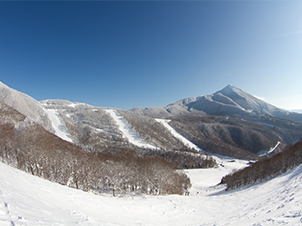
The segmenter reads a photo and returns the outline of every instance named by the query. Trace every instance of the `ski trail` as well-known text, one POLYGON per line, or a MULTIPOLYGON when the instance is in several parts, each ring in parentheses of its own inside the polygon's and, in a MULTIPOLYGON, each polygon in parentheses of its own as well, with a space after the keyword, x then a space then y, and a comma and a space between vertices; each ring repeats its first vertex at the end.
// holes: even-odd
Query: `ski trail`
POLYGON ((261 155, 258 156, 262 157, 271 153, 274 152, 281 142, 279 140, 276 145, 274 145, 276 146, 272 148, 271 147, 269 151, 261 155))
POLYGON ((125 120, 116 110, 110 109, 106 109, 108 110, 105 110, 114 120, 117 124, 119 129, 123 134, 129 141, 131 143, 139 147, 145 148, 156 149, 156 147, 145 142, 136 132, 125 120))
POLYGON ((48 115, 52 123, 52 127, 54 131, 54 134, 66 141, 73 143, 70 133, 69 133, 67 128, 63 120, 60 116, 58 112, 56 110, 52 109, 45 109, 45 111, 48 115))
POLYGON ((190 141, 186 139, 186 138, 181 135, 168 124, 170 121, 171 120, 161 119, 156 119, 156 121, 160 123, 166 127, 172 134, 175 137, 185 144, 188 147, 199 151, 203 151, 200 148, 190 141))

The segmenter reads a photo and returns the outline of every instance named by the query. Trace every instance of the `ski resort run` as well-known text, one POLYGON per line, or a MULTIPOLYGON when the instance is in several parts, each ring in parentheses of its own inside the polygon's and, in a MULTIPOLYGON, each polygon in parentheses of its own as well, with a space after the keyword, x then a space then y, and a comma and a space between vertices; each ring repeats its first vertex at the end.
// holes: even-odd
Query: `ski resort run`
POLYGON ((53 130, 55 135, 56 135, 62 139, 64 140, 72 143, 73 142, 67 128, 66 128, 65 124, 63 120, 60 116, 58 112, 55 111, 57 110, 51 109, 45 109, 45 111, 48 115, 51 121, 53 130))
POLYGON ((181 141, 188 147, 196 150, 201 151, 201 149, 193 143, 181 135, 167 123, 171 122, 169 121, 171 120, 161 119, 156 119, 157 122, 159 122, 167 128, 172 134, 172 135, 181 141))
POLYGON ((105 110, 114 120, 118 126, 119 129, 123 134, 129 141, 131 143, 139 147, 145 148, 156 149, 156 147, 150 144, 147 144, 136 132, 125 120, 116 110, 110 109, 106 109, 108 110, 105 110))

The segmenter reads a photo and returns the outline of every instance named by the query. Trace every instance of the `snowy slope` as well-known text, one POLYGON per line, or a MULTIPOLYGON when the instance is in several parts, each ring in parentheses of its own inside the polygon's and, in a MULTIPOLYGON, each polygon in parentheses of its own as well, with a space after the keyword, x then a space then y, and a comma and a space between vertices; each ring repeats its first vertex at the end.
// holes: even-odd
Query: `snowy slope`
POLYGON ((129 141, 131 143, 139 147, 146 148, 156 149, 156 147, 152 145, 146 143, 136 132, 124 119, 116 110, 110 109, 106 109, 108 110, 105 110, 115 121, 119 128, 119 129, 129 141))
POLYGON ((40 103, 31 97, 25 94, 11 88, 0 82, 0 100, 9 106, 15 109, 27 117, 36 122, 42 125, 46 130, 50 131, 51 129, 51 123, 44 110, 40 103))
POLYGON ((201 151, 201 149, 193 143, 181 135, 174 129, 168 124, 171 120, 161 119, 156 119, 157 122, 159 122, 167 128, 173 135, 175 137, 181 141, 188 147, 194 149, 198 151, 201 151))
POLYGON ((67 128, 66 127, 64 122, 57 111, 53 109, 45 109, 45 111, 48 115, 49 119, 51 120, 53 131, 53 133, 62 139, 69 142, 73 142, 67 128))
POLYGON ((175 195, 167 196, 127 196, 115 198, 105 195, 96 195, 73 189, 35 177, 0 163, 0 225, 63 225, 67 226, 80 225, 130 225, 165 225, 169 226, 186 225, 283 225, 302 225, 302 165, 296 168, 285 175, 276 178, 267 182, 236 191, 224 192, 222 187, 212 187, 218 182, 220 177, 234 168, 243 167, 242 162, 234 162, 225 162, 225 166, 217 169, 207 169, 187 170, 193 184, 190 196, 179 196, 175 195))

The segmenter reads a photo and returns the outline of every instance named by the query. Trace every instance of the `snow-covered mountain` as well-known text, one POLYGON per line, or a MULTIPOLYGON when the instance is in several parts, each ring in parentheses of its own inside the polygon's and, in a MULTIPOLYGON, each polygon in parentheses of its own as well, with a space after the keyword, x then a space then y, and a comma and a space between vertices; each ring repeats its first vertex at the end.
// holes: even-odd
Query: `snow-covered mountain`
POLYGON ((203 151, 210 153, 245 159, 258 159, 257 155, 261 155, 273 149, 277 153, 287 144, 296 143, 302 136, 302 129, 301 124, 274 116, 276 115, 301 116, 301 115, 284 111, 264 102, 249 94, 233 86, 229 86, 211 95, 202 96, 195 98, 188 98, 178 101, 163 108, 137 108, 130 111, 97 107, 82 103, 71 102, 66 100, 46 100, 39 102, 27 95, 14 90, 1 83, 0 88, 0 100, 37 122, 45 128, 66 141, 71 142, 90 152, 103 152, 113 148, 123 148, 134 150, 142 155, 149 155, 164 156, 171 161, 178 162, 177 165, 184 164, 180 167, 190 167, 200 165, 197 160, 192 162, 194 155, 202 155, 203 151), (190 164, 181 163, 186 159, 190 164), (159 120, 169 117, 169 121, 159 120), (278 148, 274 149, 278 142, 278 148))
POLYGON ((288 110, 291 112, 302 114, 302 109, 291 109, 293 110, 288 110))
POLYGON ((247 93, 236 87, 229 85, 223 89, 210 95, 206 95, 192 98, 186 98, 164 107, 133 108, 131 111, 148 117, 172 119, 169 124, 179 133, 202 149, 213 153, 241 158, 256 158, 250 153, 260 155, 273 149, 275 154, 282 149, 284 145, 294 143, 301 139, 302 135, 301 125, 302 119, 302 114, 293 113, 280 109, 257 98, 252 95, 247 93), (275 149, 277 143, 282 145, 275 149))
POLYGON ((0 100, 9 106, 15 109, 32 120, 40 124, 47 130, 52 130, 51 126, 51 122, 43 108, 40 103, 31 97, 25 94, 15 90, 7 86, 0 81, 0 100))
POLYGON ((299 114, 283 110, 263 101, 248 93, 232 85, 229 85, 221 90, 210 95, 205 95, 197 97, 183 99, 162 108, 158 107, 139 108, 135 108, 131 110, 140 114, 149 116, 154 117, 170 117, 189 114, 190 113, 196 113, 202 115, 219 115, 223 116, 232 115, 251 115, 255 114, 269 116, 278 117, 291 120, 302 123, 302 114, 299 114))
POLYGON ((47 112, 51 112, 57 119, 54 124, 55 130, 63 139, 67 138, 72 140, 73 143, 90 152, 110 152, 115 148, 121 148, 135 151, 141 155, 145 155, 162 156, 164 151, 165 158, 172 161, 179 167, 186 165, 189 167, 200 165, 206 155, 198 148, 193 148, 185 143, 175 135, 161 123, 152 118, 138 115, 135 113, 118 109, 103 108, 81 103, 74 103, 63 100, 45 100, 40 102, 47 112))
MULTIPOLYGON (((281 176, 237 191, 225 191, 225 185, 217 185, 223 176, 239 168, 247 166, 248 161, 233 159, 239 157, 248 159, 257 158, 258 151, 265 148, 273 152, 294 140, 302 137, 301 124, 267 115, 257 113, 262 104, 242 100, 242 92, 239 98, 233 97, 226 100, 228 104, 244 110, 249 115, 219 116, 203 114, 194 114, 202 111, 192 109, 185 114, 174 115, 171 119, 156 119, 117 109, 100 108, 81 103, 74 103, 63 100, 49 100, 38 102, 25 95, 13 90, 2 84, 0 110, 0 225, 164 225, 267 225, 278 224, 299 225, 302 221, 301 203, 302 179, 301 165, 281 176), (203 153, 205 150, 231 156, 233 160, 209 156, 203 153), (162 158, 174 163, 180 168, 197 168, 208 167, 208 169, 176 170, 174 166, 162 158), (50 123, 53 134, 43 128, 45 118, 50 123), (248 102, 250 106, 254 105, 252 114, 242 106, 248 102), (189 196, 174 195, 152 196, 156 194, 184 194, 185 190, 189 196), (97 195, 76 190, 69 187, 102 194, 97 195), (26 174, 9 166, 24 170, 26 174)), ((296 166, 301 163, 301 155, 296 154, 291 156, 296 162, 281 157, 281 162, 296 166)), ((191 98, 178 105, 181 108, 197 101, 191 98)), ((216 95, 224 100, 226 94, 221 93, 216 95)), ((269 107, 262 106, 265 111, 272 112, 269 107)))

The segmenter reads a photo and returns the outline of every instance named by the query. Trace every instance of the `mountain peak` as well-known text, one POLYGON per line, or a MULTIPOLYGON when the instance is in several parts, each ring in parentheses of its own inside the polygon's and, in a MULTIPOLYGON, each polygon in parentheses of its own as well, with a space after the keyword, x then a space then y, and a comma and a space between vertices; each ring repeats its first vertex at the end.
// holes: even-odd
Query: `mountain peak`
POLYGON ((164 115, 167 117, 172 116, 189 114, 191 113, 205 115, 205 114, 212 115, 238 115, 257 114, 282 118, 292 120, 298 122, 302 122, 302 117, 298 114, 294 114, 278 108, 264 101, 259 99, 245 91, 244 91, 237 87, 229 84, 221 90, 209 95, 204 95, 194 98, 187 98, 177 101, 174 103, 170 104, 163 108, 156 108, 156 112, 153 108, 152 110, 147 108, 136 111, 141 114, 150 116, 155 117, 161 117, 164 115))
POLYGON ((238 89, 238 88, 230 84, 229 84, 223 89, 238 89))
POLYGON ((228 84, 230 85, 228 85, 219 91, 215 92, 217 93, 221 93, 227 96, 232 93, 245 93, 245 92, 235 86, 228 84))

